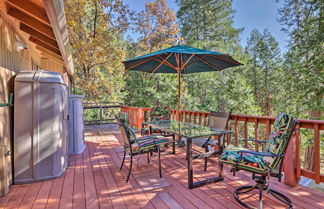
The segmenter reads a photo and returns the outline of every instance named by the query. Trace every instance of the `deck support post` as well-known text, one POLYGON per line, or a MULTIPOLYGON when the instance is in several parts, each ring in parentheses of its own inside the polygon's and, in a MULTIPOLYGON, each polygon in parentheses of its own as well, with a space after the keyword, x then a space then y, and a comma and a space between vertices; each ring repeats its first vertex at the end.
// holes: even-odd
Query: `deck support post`
POLYGON ((298 185, 297 170, 297 163, 296 148, 297 150, 296 141, 296 135, 295 133, 292 137, 287 149, 285 158, 283 163, 284 169, 284 183, 291 186, 295 187, 298 185))

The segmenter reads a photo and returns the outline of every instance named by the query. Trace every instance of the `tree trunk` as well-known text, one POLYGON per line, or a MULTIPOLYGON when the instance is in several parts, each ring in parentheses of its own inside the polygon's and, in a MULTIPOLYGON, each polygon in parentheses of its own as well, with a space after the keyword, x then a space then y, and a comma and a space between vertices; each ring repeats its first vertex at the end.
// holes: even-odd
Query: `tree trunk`
POLYGON ((311 146, 307 146, 305 150, 304 157, 304 159, 303 166, 305 170, 314 171, 314 148, 312 144, 311 146))

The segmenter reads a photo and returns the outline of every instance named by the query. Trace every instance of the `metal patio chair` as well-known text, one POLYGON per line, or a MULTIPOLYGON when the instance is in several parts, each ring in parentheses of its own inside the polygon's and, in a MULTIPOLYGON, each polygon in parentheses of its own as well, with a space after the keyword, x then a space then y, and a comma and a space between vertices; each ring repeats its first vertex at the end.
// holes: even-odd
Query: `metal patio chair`
MULTIPOLYGON (((229 112, 217 112, 211 111, 209 117, 208 122, 208 126, 214 128, 222 129, 226 129, 228 122, 230 114, 229 112)), ((217 146, 219 143, 219 141, 224 139, 225 135, 224 133, 223 135, 219 136, 218 140, 215 140, 215 139, 211 137, 207 138, 197 138, 193 140, 193 144, 194 144, 200 147, 204 148, 206 153, 210 151, 209 148, 209 146, 217 146)), ((206 156, 204 159, 204 171, 208 170, 207 169, 207 165, 208 159, 206 156)))
POLYGON ((150 160, 150 155, 154 152, 158 152, 159 174, 160 178, 162 178, 160 151, 160 147, 170 143, 169 139, 167 137, 158 135, 150 135, 141 137, 137 137, 134 133, 123 120, 117 116, 116 115, 116 119, 119 126, 119 129, 122 134, 122 136, 124 144, 124 153, 122 163, 120 167, 120 170, 122 170, 125 161, 126 155, 126 153, 128 153, 130 157, 130 165, 128 175, 126 179, 126 183, 129 180, 132 169, 133 163, 133 157, 139 155, 143 154, 147 154, 148 162, 149 164, 150 160))
POLYGON ((254 139, 244 139, 245 141, 249 141, 266 144, 265 148, 263 152, 259 152, 239 147, 228 146, 220 157, 219 162, 232 165, 231 173, 232 171, 234 176, 236 171, 244 170, 252 173, 252 178, 257 183, 253 186, 242 186, 236 189, 234 192, 235 199, 243 206, 247 208, 255 208, 240 199, 239 195, 247 193, 255 189, 259 190, 259 207, 262 208, 262 192, 265 190, 277 199, 288 206, 288 208, 293 208, 292 202, 288 197, 278 191, 274 190, 269 187, 269 176, 277 178, 280 183, 282 176, 282 168, 283 162, 287 148, 295 128, 297 122, 293 117, 285 113, 278 114, 274 123, 274 132, 272 132, 267 141, 262 141, 254 139))

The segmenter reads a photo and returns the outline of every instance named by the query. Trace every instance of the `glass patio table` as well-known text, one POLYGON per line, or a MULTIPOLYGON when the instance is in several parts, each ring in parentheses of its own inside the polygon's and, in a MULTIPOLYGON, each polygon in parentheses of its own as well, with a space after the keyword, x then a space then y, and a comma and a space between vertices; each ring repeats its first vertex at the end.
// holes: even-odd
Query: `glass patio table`
MULTIPOLYGON (((150 128, 150 133, 152 133, 152 128, 156 128, 166 132, 170 133, 186 138, 187 143, 187 156, 188 178, 188 185, 189 189, 196 188, 208 184, 218 182, 224 180, 223 176, 223 165, 219 163, 219 175, 216 177, 201 181, 193 182, 193 164, 192 160, 198 157, 193 157, 192 152, 192 141, 196 138, 206 137, 219 136, 229 133, 233 133, 233 131, 222 129, 213 128, 203 125, 185 122, 173 120, 167 120, 165 121, 160 121, 148 122, 147 124, 150 128)), ((223 150, 224 145, 224 141, 219 140, 219 151, 216 153, 220 154, 223 150)), ((175 150, 173 146, 173 152, 175 155, 175 150)), ((225 139, 225 137, 222 138, 225 139)))

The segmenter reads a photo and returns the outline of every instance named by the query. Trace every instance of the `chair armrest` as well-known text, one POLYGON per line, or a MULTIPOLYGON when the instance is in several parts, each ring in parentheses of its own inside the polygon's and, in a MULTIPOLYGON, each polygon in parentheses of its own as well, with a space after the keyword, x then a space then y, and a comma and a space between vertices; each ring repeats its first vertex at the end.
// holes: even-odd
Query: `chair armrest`
POLYGON ((168 137, 172 137, 176 135, 174 134, 165 134, 161 136, 168 137))
POLYGON ((248 150, 241 150, 237 152, 244 154, 242 153, 247 153, 261 156, 270 157, 282 157, 286 154, 279 154, 279 155, 271 153, 266 153, 254 151, 248 150))
POLYGON ((259 143, 267 143, 267 141, 258 140, 254 139, 246 138, 248 139, 243 139, 243 141, 251 141, 259 143))

